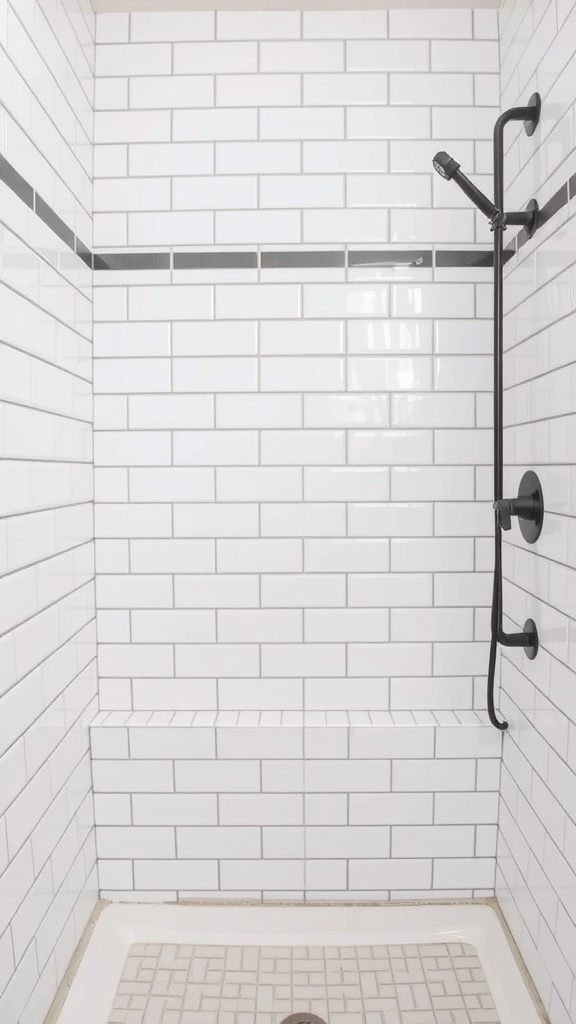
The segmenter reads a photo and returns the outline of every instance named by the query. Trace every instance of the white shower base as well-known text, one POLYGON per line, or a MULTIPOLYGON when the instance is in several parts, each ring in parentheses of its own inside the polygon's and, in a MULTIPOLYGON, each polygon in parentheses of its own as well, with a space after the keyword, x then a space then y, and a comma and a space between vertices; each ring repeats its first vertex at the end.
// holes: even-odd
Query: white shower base
POLYGON ((471 944, 476 948, 502 1024, 543 1024, 497 916, 492 907, 472 904, 428 905, 296 907, 282 906, 193 906, 117 904, 105 907, 97 922, 60 1014, 56 1019, 59 1024, 107 1024, 129 948, 135 943, 273 946, 285 945, 363 945, 461 942, 471 944))

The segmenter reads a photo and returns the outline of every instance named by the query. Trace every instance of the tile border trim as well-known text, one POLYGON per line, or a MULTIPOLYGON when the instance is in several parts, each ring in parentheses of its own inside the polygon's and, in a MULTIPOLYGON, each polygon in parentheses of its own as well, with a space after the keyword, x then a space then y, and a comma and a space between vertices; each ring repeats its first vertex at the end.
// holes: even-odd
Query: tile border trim
MULTIPOLYGON (((93 253, 79 238, 66 223, 4 156, 0 154, 0 180, 27 206, 93 271, 184 270, 241 269, 245 270, 330 268, 334 269, 375 268, 408 268, 412 269, 441 268, 480 269, 493 267, 493 252, 485 249, 441 249, 434 247, 400 250, 349 250, 345 248, 313 251, 305 249, 221 251, 213 249, 202 251, 181 251, 93 253)), ((539 226, 543 226, 576 196, 576 172, 553 195, 541 208, 539 226)), ((530 240, 523 228, 504 248, 504 259, 507 263, 530 240)))

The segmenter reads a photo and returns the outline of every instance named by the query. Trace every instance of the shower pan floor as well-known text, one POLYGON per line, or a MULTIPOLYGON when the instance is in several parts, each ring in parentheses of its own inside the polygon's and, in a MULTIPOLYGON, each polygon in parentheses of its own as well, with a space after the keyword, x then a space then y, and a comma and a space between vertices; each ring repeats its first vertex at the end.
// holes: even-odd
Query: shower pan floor
POLYGON ((49 1018, 49 1024, 278 1024, 299 1011, 314 1014, 328 1024, 543 1024, 521 966, 509 942, 494 906, 476 902, 445 903, 302 905, 202 902, 191 904, 118 903, 104 906, 87 934, 84 951, 73 963, 49 1018))
POLYGON ((348 946, 231 946, 156 944, 135 944, 130 948, 108 1024, 280 1024, 289 1015, 306 1011, 334 1024, 499 1024, 499 1018, 475 947, 462 943, 435 943, 427 944, 348 946))

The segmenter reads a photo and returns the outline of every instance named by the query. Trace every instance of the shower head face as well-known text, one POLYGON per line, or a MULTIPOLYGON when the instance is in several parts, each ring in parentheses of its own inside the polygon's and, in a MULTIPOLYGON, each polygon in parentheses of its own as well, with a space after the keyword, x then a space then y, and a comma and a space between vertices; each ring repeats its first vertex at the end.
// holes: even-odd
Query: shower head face
POLYGON ((433 159, 433 165, 435 170, 446 180, 451 180, 460 168, 460 165, 457 161, 444 151, 439 151, 433 159))

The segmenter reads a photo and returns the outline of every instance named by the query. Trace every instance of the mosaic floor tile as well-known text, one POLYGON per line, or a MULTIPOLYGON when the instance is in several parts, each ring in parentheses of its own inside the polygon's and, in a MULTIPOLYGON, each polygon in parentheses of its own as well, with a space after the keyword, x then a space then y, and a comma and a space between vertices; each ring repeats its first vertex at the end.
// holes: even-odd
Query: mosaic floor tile
POLYGON ((134 945, 130 949, 108 1024, 280 1024, 288 1015, 303 1011, 313 1012, 329 1024, 498 1024, 499 1019, 475 949, 470 944, 446 944, 319 947, 257 947, 181 945, 134 945))

